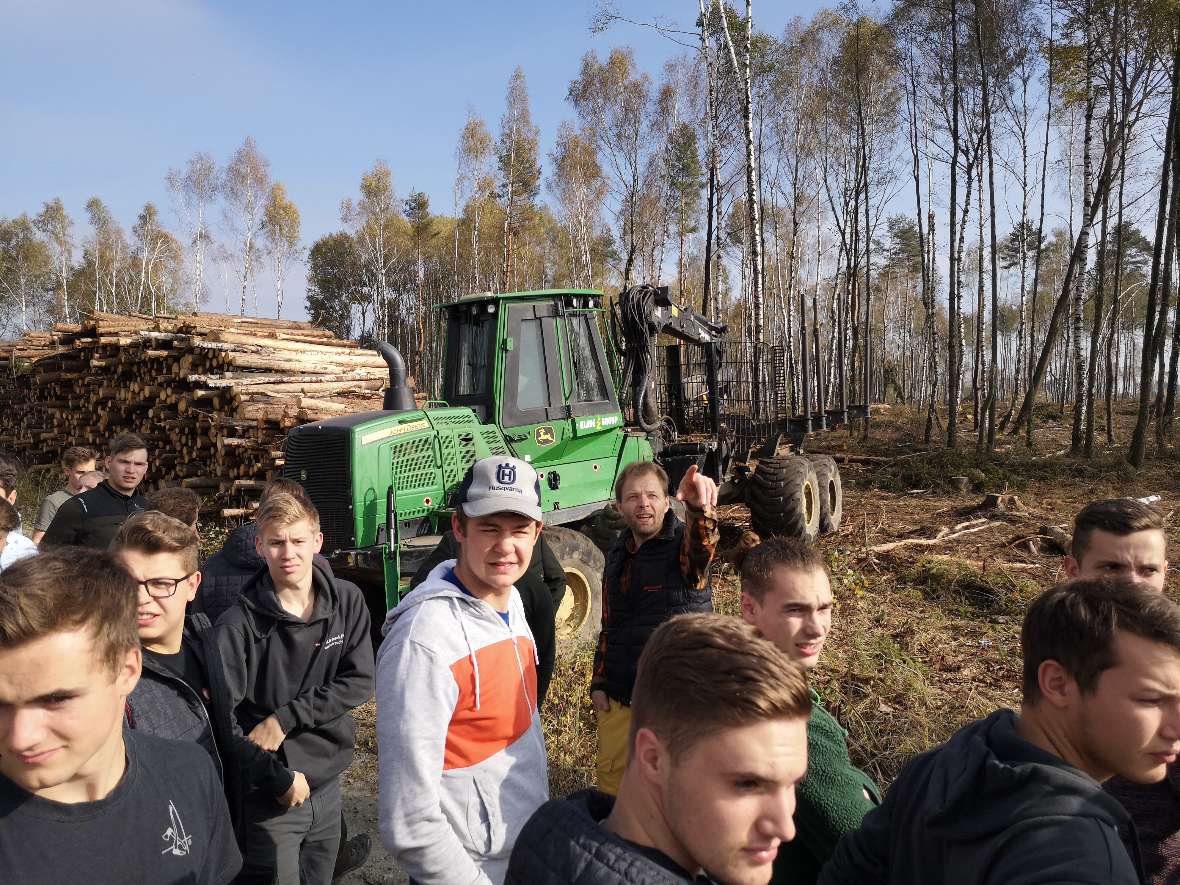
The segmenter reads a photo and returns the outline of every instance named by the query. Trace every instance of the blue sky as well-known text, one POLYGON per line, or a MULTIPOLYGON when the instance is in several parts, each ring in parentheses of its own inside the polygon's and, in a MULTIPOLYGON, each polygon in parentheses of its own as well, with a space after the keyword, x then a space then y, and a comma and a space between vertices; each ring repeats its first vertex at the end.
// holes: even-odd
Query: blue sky
MULTIPOLYGON (((589 0, 497 2, 195 2, 191 0, 0 0, 0 61, 10 86, 0 98, 3 152, 0 167, 0 217, 38 211, 44 201, 60 195, 82 234, 85 200, 98 194, 128 229, 145 201, 152 200, 171 218, 164 174, 201 149, 223 162, 250 133, 302 211, 305 246, 338 226, 339 200, 354 193, 361 174, 380 158, 390 163, 399 195, 424 189, 436 212, 451 212, 455 141, 470 108, 497 128, 509 76, 518 64, 525 70, 534 116, 547 155, 560 120, 572 116, 564 95, 586 49, 630 44, 653 77, 678 48, 652 31, 618 23, 604 34, 591 35, 588 27, 596 4, 589 0)), ((616 10, 632 19, 661 18, 692 27, 697 0, 618 0, 616 10)), ((810 15, 821 3, 807 1, 754 4, 757 26, 778 33, 794 15, 810 15)), ((303 273, 289 274, 287 304, 302 311, 303 273)), ((268 285, 260 287, 260 301, 270 303, 268 285)))

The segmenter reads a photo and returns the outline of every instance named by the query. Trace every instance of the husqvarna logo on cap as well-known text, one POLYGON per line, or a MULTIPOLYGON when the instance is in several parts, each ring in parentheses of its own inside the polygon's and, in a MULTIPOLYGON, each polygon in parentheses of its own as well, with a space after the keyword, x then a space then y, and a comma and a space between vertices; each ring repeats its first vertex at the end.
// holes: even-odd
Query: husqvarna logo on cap
POLYGON ((513 458, 500 457, 486 458, 473 464, 457 491, 456 503, 468 517, 480 517, 498 513, 516 513, 537 520, 541 520, 540 487, 536 471, 526 462, 513 458))

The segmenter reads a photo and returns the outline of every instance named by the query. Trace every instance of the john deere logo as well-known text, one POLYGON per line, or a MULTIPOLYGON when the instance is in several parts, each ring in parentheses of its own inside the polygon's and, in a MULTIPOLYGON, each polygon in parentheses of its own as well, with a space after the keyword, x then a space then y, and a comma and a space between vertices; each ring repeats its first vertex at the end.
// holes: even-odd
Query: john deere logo
POLYGON ((508 463, 498 465, 496 475, 497 483, 503 485, 513 485, 516 481, 516 477, 517 473, 515 465, 508 463))
POLYGON ((535 434, 535 440, 537 445, 542 446, 552 445, 555 441, 555 434, 553 428, 547 425, 536 427, 535 434))

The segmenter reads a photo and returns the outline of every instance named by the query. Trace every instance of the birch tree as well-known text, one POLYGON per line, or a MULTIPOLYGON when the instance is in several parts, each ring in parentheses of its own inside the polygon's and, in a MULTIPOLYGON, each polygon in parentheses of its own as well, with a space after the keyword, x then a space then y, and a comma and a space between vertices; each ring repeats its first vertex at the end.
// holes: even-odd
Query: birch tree
MULTIPOLYGON (((224 198, 225 222, 236 247, 236 269, 239 288, 239 316, 245 316, 247 292, 253 284, 261 254, 259 240, 270 183, 269 161, 261 154, 252 136, 247 136, 241 147, 234 153, 224 170, 221 182, 221 192, 224 198)), ((257 315, 257 293, 254 289, 254 311, 257 315)))
POLYGON ((281 318, 284 300, 284 280, 287 266, 299 253, 301 222, 299 208, 289 199, 284 184, 276 182, 271 186, 263 214, 262 231, 266 252, 270 259, 276 297, 276 317, 281 318))

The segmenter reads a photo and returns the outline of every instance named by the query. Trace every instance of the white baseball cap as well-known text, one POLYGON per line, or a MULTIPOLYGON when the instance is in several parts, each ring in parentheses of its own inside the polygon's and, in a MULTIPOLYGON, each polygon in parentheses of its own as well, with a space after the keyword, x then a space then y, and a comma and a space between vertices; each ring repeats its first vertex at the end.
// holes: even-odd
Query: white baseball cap
POLYGON ((456 503, 467 517, 477 518, 504 512, 520 514, 537 521, 542 521, 539 478, 533 467, 524 461, 506 456, 496 456, 480 460, 471 467, 457 492, 456 503))

